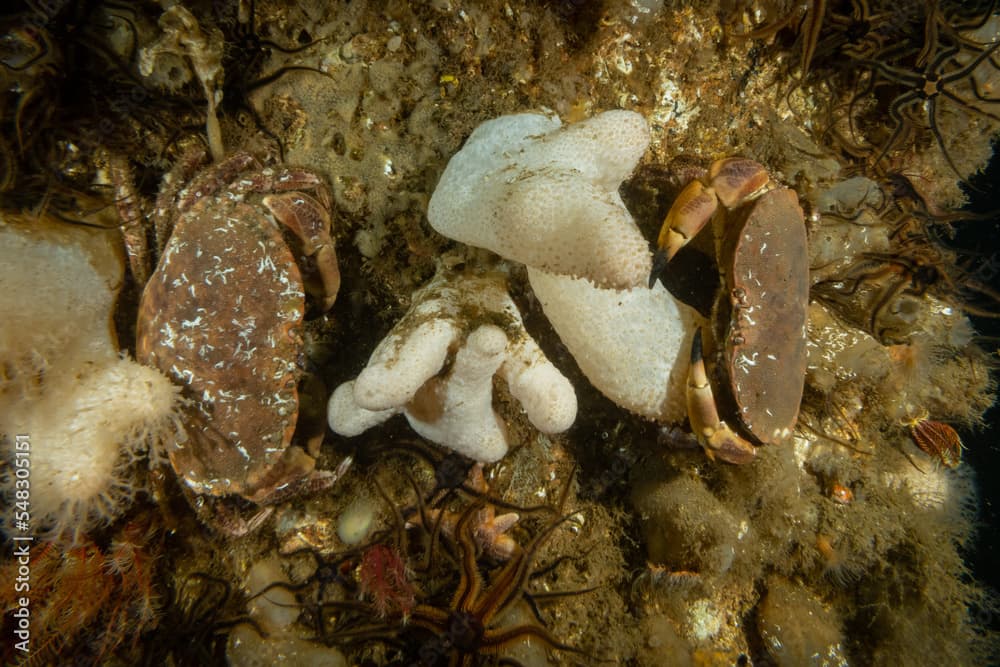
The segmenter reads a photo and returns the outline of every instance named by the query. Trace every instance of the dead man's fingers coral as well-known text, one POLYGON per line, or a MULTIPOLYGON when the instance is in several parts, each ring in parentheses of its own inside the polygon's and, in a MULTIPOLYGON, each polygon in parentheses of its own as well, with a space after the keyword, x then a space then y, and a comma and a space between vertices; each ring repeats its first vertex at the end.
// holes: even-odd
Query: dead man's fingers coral
POLYGON ((547 433, 556 433, 567 429, 574 421, 576 410, 576 397, 574 392, 565 390, 568 382, 558 369, 547 360, 535 341, 526 335, 507 345, 507 356, 499 371, 508 386, 510 392, 524 407, 530 421, 541 431, 547 433))
POLYGON ((571 426, 576 414, 576 395, 568 380, 548 361, 524 329, 520 315, 506 291, 506 282, 502 274, 451 275, 441 273, 414 295, 413 306, 374 351, 367 366, 354 381, 341 384, 330 399, 328 413, 331 429, 344 436, 355 436, 401 411, 418 434, 478 461, 491 462, 501 459, 509 446, 502 421, 493 409, 493 376, 499 374, 507 383, 511 394, 524 405, 529 420, 544 433, 560 432, 571 426))
POLYGON ((652 260, 646 241, 618 194, 619 185, 631 172, 649 144, 649 129, 643 117, 633 112, 611 111, 563 128, 558 118, 537 114, 514 114, 489 121, 476 128, 461 151, 452 157, 428 205, 428 220, 439 233, 467 244, 488 249, 508 259, 557 274, 584 277, 601 286, 622 289, 646 283, 652 260))
POLYGON ((450 345, 461 333, 455 322, 443 319, 433 319, 418 324, 414 327, 397 326, 376 348, 367 366, 356 379, 354 392, 358 405, 368 410, 378 411, 399 406, 409 400, 426 381, 439 372, 446 359, 450 345))
POLYGON ((560 276, 529 268, 529 280, 547 318, 590 382, 615 403, 637 414, 663 422, 678 422, 686 415, 684 390, 693 333, 701 319, 694 310, 676 299, 658 282, 652 289, 641 286, 626 290, 599 289, 586 280, 560 276))

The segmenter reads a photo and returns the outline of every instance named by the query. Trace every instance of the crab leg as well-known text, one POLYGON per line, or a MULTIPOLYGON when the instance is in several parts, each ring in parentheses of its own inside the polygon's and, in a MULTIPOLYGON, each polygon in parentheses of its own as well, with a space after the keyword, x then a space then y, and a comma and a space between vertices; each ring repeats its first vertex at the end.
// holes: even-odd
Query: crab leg
POLYGON ((753 445, 735 433, 719 416, 710 384, 708 380, 703 357, 701 331, 699 327, 693 339, 686 395, 689 418, 693 432, 709 457, 714 460, 716 456, 726 462, 737 464, 749 463, 755 457, 755 449, 753 445))
POLYGON ((744 158, 726 158, 712 163, 706 179, 692 181, 681 192, 668 212, 658 236, 649 283, 650 289, 659 275, 676 253, 694 237, 714 215, 720 202, 729 210, 761 194, 768 187, 770 179, 765 168, 755 161, 744 158))
POLYGON ((114 188, 115 206, 122 222, 121 232, 131 272, 138 287, 143 288, 150 277, 150 267, 149 246, 145 223, 147 216, 142 199, 135 187, 132 171, 126 159, 119 154, 107 154, 108 169, 114 188))

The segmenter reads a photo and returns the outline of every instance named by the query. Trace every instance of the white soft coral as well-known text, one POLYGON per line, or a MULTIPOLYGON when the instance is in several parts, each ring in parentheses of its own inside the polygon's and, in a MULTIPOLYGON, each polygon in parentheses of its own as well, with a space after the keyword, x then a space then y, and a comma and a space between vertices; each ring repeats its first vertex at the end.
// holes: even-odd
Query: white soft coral
POLYGON ((460 151, 450 161, 428 205, 428 220, 439 233, 467 244, 488 249, 504 257, 553 273, 587 278, 600 287, 623 289, 645 284, 652 267, 648 245, 618 194, 620 184, 631 172, 649 144, 649 129, 641 115, 627 111, 611 111, 563 128, 558 118, 537 114, 515 114, 488 121, 477 128, 460 151))
POLYGON ((576 416, 576 395, 568 380, 550 363, 524 329, 521 317, 507 292, 504 274, 492 273, 450 275, 442 272, 414 295, 412 307, 374 351, 367 366, 355 380, 339 386, 330 399, 328 414, 331 428, 341 435, 354 436, 402 411, 419 435, 481 462, 497 461, 507 452, 508 445, 504 427, 493 409, 493 375, 498 374, 506 381, 511 394, 522 403, 531 422, 542 432, 555 433, 570 427, 576 416))
POLYGON ((564 127, 557 118, 539 114, 516 114, 482 123, 448 164, 430 202, 427 217, 436 230, 452 239, 492 250, 506 259, 526 263, 533 290, 557 333, 593 385, 619 405, 644 416, 661 421, 680 421, 685 415, 685 382, 692 337, 700 319, 695 312, 677 301, 660 285, 646 288, 652 262, 647 243, 618 194, 619 185, 630 174, 647 147, 650 130, 641 115, 626 111, 610 111, 564 127))
POLYGON ((148 456, 154 460, 166 442, 183 437, 180 391, 165 375, 120 356, 110 320, 122 281, 123 265, 114 235, 44 217, 21 217, 8 214, 0 218, 0 308, 6 322, 0 333, 0 386, 0 457, 12 464, 0 481, 0 493, 21 501, 29 481, 31 529, 39 535, 76 542, 84 533, 114 521, 130 508, 137 491, 143 488, 142 468, 148 456))
POLYGON ((585 280, 555 275, 528 268, 529 280, 546 316, 591 383, 617 404, 637 414, 663 422, 679 422, 686 416, 686 386, 688 362, 694 331, 702 322, 696 311, 675 299, 658 281, 652 289, 642 286, 627 290, 611 290, 598 288, 585 280))

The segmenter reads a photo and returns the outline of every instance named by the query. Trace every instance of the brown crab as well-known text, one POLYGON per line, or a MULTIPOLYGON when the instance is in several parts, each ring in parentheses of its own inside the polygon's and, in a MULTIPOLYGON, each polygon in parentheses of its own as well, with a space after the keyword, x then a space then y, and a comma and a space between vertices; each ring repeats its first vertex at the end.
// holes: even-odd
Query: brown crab
MULTIPOLYGON (((137 357, 182 384, 190 404, 188 440, 171 444, 168 454, 173 470, 192 492, 212 496, 239 496, 259 505, 276 502, 304 484, 323 485, 336 476, 314 471, 315 458, 291 442, 298 422, 300 362, 303 353, 302 326, 307 282, 318 293, 320 308, 329 309, 338 290, 340 278, 333 242, 330 236, 330 196, 321 178, 311 171, 286 167, 264 168, 253 156, 240 152, 197 173, 167 178, 153 213, 159 229, 173 227, 157 267, 146 286, 141 299, 137 329, 137 357)), ((197 159, 186 162, 193 173, 197 159)), ((250 525, 230 532, 244 532, 250 525)))
POLYGON ((734 413, 739 429, 749 441, 730 428, 720 417, 702 357, 700 330, 693 341, 687 393, 688 411, 693 431, 709 455, 733 463, 748 463, 756 452, 752 444, 776 443, 789 437, 797 420, 806 369, 806 331, 809 282, 806 236, 803 214, 794 191, 773 184, 764 166, 746 158, 726 158, 713 163, 706 174, 686 185, 670 209, 659 234, 650 284, 674 255, 716 214, 720 203, 730 211, 719 247, 719 264, 724 275, 725 288, 715 303, 715 339, 721 349, 719 368, 726 390, 721 397, 734 413))

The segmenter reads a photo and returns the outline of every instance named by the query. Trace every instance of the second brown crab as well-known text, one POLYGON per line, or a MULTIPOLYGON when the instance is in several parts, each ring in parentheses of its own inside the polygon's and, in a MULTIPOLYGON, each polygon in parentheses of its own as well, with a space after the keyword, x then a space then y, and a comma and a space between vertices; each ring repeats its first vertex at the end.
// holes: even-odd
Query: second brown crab
POLYGON ((720 417, 703 358, 701 332, 696 333, 692 349, 687 392, 688 411, 692 429, 708 455, 733 463, 747 463, 755 456, 754 444, 776 443, 789 438, 795 425, 803 392, 806 367, 806 332, 809 291, 809 269, 803 213, 793 190, 774 185, 763 165, 745 158, 727 158, 714 162, 706 173, 686 185, 667 214, 658 238, 651 284, 678 251, 723 208, 728 210, 717 246, 724 287, 714 305, 714 337, 718 352, 719 403, 735 416, 735 431, 720 417))
MULTIPOLYGON (((330 229, 330 195, 320 176, 308 170, 282 167, 264 168, 253 156, 241 152, 194 174, 198 160, 189 160, 190 174, 175 174, 167 178, 153 213, 159 227, 172 229, 157 266, 142 294, 137 329, 137 358, 142 362, 158 368, 184 387, 188 403, 188 440, 171 444, 167 453, 172 467, 190 491, 207 496, 237 496, 257 504, 272 504, 304 486, 323 486, 336 480, 334 474, 315 471, 315 456, 293 442, 299 415, 299 386, 303 353, 302 329, 307 291, 315 292, 321 311, 331 307, 341 281, 330 229)), ((253 524, 229 524, 229 533, 247 532, 253 524)))

